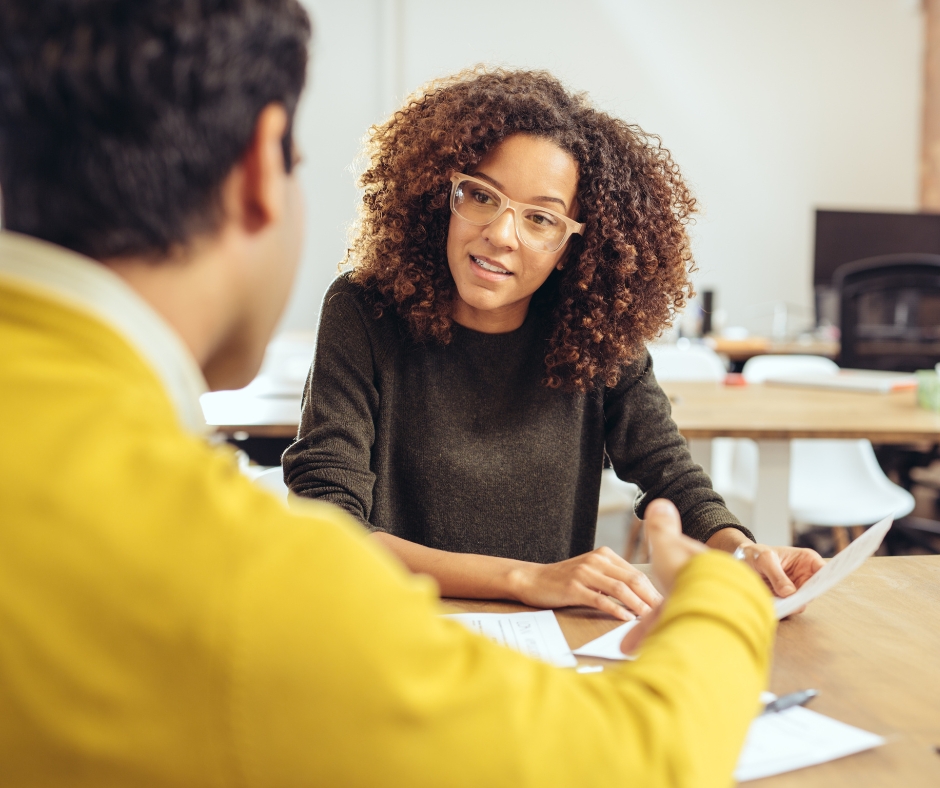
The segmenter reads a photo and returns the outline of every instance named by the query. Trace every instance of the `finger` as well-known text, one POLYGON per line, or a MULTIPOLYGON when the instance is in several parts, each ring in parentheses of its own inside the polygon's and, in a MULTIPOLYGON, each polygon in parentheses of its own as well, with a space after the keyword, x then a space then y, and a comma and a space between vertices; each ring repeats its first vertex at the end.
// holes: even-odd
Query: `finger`
POLYGON ((778 554, 771 549, 764 549, 755 551, 746 551, 751 555, 757 554, 753 559, 749 557, 749 563, 765 578, 775 596, 782 597, 788 596, 796 591, 796 587, 783 569, 778 554))
POLYGON ((598 572, 594 577, 587 580, 587 586, 617 600, 633 612, 639 615, 644 615, 652 610, 653 606, 649 604, 642 598, 625 582, 598 572))
POLYGON ((628 655, 634 652, 649 632, 655 625, 660 617, 662 609, 662 604, 653 610, 647 615, 643 617, 637 625, 629 630, 622 641, 620 646, 621 652, 628 655))
POLYGON ((825 561, 814 549, 802 548, 776 546, 771 549, 777 554, 784 571, 797 588, 801 586, 825 565, 825 561))
POLYGON ((680 516, 678 511, 672 502, 666 499, 656 499, 647 506, 644 523, 652 550, 658 542, 671 537, 676 537, 682 533, 680 516))
POLYGON ((612 598, 599 591, 595 591, 589 588, 583 588, 583 593, 576 595, 575 600, 570 604, 592 607, 622 621, 632 621, 637 617, 632 611, 620 604, 612 598))
MULTIPOLYGON (((650 608, 660 604, 663 598, 647 576, 613 551, 606 547, 602 547, 592 552, 601 559, 590 564, 592 569, 615 578, 626 585, 650 608)), ((637 610, 641 615, 645 610, 637 610)))
POLYGON ((682 535, 680 517, 677 509, 669 500, 657 499, 650 503, 646 510, 646 529, 648 534, 654 578, 659 586, 668 593, 678 574, 693 556, 707 549, 702 544, 682 535))
MULTIPOLYGON (((630 609, 641 615, 651 608, 663 601, 663 597, 646 575, 608 547, 600 547, 585 556, 585 567, 593 572, 612 577, 624 584, 643 602, 639 605, 629 604, 630 609)), ((627 601, 618 594, 611 594, 605 587, 597 589, 627 604, 627 601)), ((584 584, 593 587, 586 578, 584 584)))

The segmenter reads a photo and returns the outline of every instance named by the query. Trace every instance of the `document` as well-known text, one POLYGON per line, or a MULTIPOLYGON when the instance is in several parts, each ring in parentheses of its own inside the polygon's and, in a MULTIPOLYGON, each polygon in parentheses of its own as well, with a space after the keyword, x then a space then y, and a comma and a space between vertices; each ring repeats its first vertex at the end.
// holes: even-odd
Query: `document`
POLYGON ((595 657, 617 660, 633 659, 636 657, 624 655, 620 650, 620 644, 627 632, 639 623, 639 619, 621 625, 575 650, 572 653, 578 656, 595 657))
MULTIPOLYGON (((742 782, 778 774, 826 762, 884 744, 882 737, 840 722, 802 707, 794 707, 781 712, 759 715, 751 724, 734 775, 735 779, 742 782)), ((766 692, 761 700, 767 702, 775 697, 766 692)))
POLYGON ((893 522, 893 517, 888 517, 868 528, 866 532, 833 558, 794 593, 788 597, 775 599, 774 604, 778 620, 791 614, 812 600, 820 596, 858 568, 869 557, 877 550, 893 522))
MULTIPOLYGON (((891 526, 894 518, 888 517, 869 528, 866 532, 833 558, 797 591, 792 596, 774 599, 775 610, 778 620, 791 614, 810 601, 817 598, 854 571, 877 550, 891 526)), ((627 632, 638 623, 638 619, 621 625, 572 652, 578 656, 623 660, 630 658, 620 652, 620 643, 627 632)))
POLYGON ((503 614, 497 613, 463 613, 443 616, 457 621, 473 632, 483 635, 497 643, 559 667, 575 667, 577 662, 566 641, 553 611, 544 611, 503 614))

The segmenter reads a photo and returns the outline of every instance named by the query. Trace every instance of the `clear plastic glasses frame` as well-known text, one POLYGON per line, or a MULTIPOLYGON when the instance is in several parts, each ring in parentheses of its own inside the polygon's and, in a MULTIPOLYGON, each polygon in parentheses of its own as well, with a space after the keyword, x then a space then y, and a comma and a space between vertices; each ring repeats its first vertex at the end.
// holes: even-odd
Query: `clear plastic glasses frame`
POLYGON ((565 244, 572 234, 582 234, 585 227, 585 223, 579 223, 568 217, 539 205, 522 203, 512 200, 489 183, 480 179, 457 172, 451 177, 452 186, 450 204, 452 212, 461 219, 475 226, 484 226, 493 222, 509 209, 514 211, 514 228, 518 240, 528 248, 541 252, 554 252, 565 244), (467 211, 463 213, 458 209, 458 194, 460 185, 468 182, 478 186, 486 192, 499 198, 500 202, 494 214, 481 222, 467 211), (536 237, 528 238, 524 223, 527 214, 546 214, 564 225, 564 231, 556 242, 554 237, 549 239, 536 237))

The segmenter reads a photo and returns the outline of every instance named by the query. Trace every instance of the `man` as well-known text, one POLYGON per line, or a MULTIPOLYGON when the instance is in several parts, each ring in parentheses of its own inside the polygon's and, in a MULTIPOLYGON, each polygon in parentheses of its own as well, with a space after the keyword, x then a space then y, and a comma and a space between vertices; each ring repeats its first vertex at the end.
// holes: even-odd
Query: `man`
POLYGON ((243 479, 230 455, 207 445, 197 397, 206 388, 236 388, 253 377, 286 298, 300 251, 302 210, 293 164, 290 127, 305 73, 309 21, 295 0, 64 0, 42 3, 0 0, 0 178, 5 232, 0 235, 0 400, 6 420, 0 464, 0 774, 3 785, 432 785, 727 784, 764 680, 774 624, 768 593, 750 569, 680 537, 676 511, 663 501, 647 510, 655 568, 670 599, 633 632, 628 649, 645 636, 641 658, 593 677, 557 670, 491 644, 440 618, 433 584, 406 572, 338 509, 312 503, 293 513, 243 479))

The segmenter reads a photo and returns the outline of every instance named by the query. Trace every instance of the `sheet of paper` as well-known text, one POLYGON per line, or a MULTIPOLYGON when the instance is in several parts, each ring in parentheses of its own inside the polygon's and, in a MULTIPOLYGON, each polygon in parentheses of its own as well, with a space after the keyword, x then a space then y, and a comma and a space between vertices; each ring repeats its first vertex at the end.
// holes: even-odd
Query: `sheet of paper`
POLYGON ((639 623, 639 618, 633 621, 625 623, 573 651, 576 656, 597 657, 616 660, 634 659, 634 657, 625 655, 620 651, 620 644, 627 632, 639 623))
MULTIPOLYGON (((876 747, 884 743, 882 737, 840 722, 802 707, 795 707, 778 713, 760 715, 751 723, 734 775, 735 779, 742 782, 778 774, 822 763, 876 747)), ((773 694, 762 701, 774 699, 773 694)))
POLYGON ((566 641, 553 611, 552 610, 503 614, 497 613, 463 613, 444 616, 459 622, 473 632, 483 635, 497 643, 559 667, 575 667, 577 662, 566 641))
POLYGON ((795 593, 785 598, 776 599, 774 603, 778 620, 791 614, 804 605, 820 596, 858 568, 869 557, 877 550, 893 521, 893 517, 887 517, 869 528, 858 538, 828 562, 795 593))

